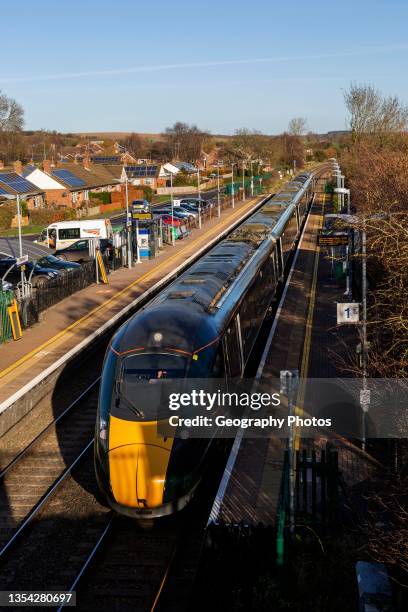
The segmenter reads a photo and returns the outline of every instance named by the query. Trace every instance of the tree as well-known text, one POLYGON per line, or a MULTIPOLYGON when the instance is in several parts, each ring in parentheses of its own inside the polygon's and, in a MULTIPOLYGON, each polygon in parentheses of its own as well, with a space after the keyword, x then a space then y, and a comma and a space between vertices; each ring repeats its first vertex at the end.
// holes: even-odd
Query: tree
POLYGON ((141 137, 136 133, 133 132, 127 136, 122 142, 123 146, 125 147, 127 151, 134 156, 141 156, 144 150, 144 143, 141 137))
POLYGON ((21 138, 20 133, 24 123, 24 109, 12 98, 10 98, 0 92, 0 157, 7 161, 11 161, 19 156, 21 148, 21 138))
POLYGON ((172 157, 186 161, 194 161, 200 158, 204 143, 208 135, 207 133, 202 131, 195 125, 188 125, 187 123, 177 122, 171 127, 167 127, 163 136, 171 151, 171 157, 172 157))
POLYGON ((408 122, 408 108, 402 104, 396 96, 384 96, 371 85, 358 84, 352 83, 348 91, 344 93, 345 104, 350 116, 349 120, 349 124, 354 141, 359 141, 364 137, 376 137, 377 144, 384 143, 385 140, 389 141, 390 136, 401 133, 407 128, 408 122))
POLYGON ((24 111, 21 105, 15 100, 0 92, 0 132, 16 132, 21 130, 24 125, 24 111))
POLYGON ((295 117, 289 122, 288 129, 289 134, 295 136, 301 136, 306 132, 307 128, 307 119, 303 117, 295 117))
POLYGON ((281 157, 280 159, 283 164, 290 167, 293 167, 295 161, 298 168, 302 167, 304 162, 304 147, 302 142, 299 136, 292 135, 285 132, 280 138, 281 150, 281 157))

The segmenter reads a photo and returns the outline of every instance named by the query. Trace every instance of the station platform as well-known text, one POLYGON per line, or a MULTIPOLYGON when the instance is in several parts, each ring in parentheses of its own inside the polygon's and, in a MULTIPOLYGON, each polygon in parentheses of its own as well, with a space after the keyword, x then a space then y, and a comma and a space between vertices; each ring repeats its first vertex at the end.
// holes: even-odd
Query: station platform
MULTIPOLYGON (((326 248, 317 246, 317 234, 322 225, 324 213, 331 213, 324 193, 319 193, 316 198, 304 228, 268 339, 257 375, 264 391, 271 387, 273 381, 279 380, 281 370, 298 369, 301 381, 307 378, 334 378, 340 376, 339 362, 333 359, 332 350, 335 345, 337 350, 351 330, 337 327, 336 301, 345 301, 345 279, 337 280, 332 277, 331 262, 326 248)), ((280 493, 285 450, 288 442, 274 435, 263 438, 251 438, 238 434, 233 446, 226 469, 215 500, 210 519, 211 523, 260 525, 275 525, 280 493)), ((301 383, 296 405, 302 405, 300 395, 308 392, 301 383)))
MULTIPOLYGON (((0 434, 8 429, 14 419, 5 419, 5 411, 46 376, 57 367, 59 362, 67 362, 70 356, 74 356, 108 325, 124 314, 124 310, 136 307, 138 302, 145 298, 177 271, 181 271, 187 264, 228 232, 245 217, 251 213, 266 196, 262 196, 244 201, 236 201, 235 208, 223 209, 220 219, 216 216, 203 223, 202 229, 193 229, 191 234, 187 239, 176 241, 175 246, 167 245, 158 257, 135 265, 132 269, 122 268, 110 274, 108 284, 94 284, 68 297, 44 312, 39 323, 24 331, 21 340, 8 342, 0 346, 0 434)), ((31 406, 26 406, 22 411, 26 413, 31 406)))

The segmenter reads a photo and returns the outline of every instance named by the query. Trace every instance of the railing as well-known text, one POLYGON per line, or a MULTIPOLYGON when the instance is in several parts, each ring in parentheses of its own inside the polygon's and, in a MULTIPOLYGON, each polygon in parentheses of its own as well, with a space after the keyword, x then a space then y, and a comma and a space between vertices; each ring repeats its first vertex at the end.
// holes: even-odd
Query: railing
POLYGON ((14 298, 14 295, 12 291, 4 291, 0 290, 0 344, 4 342, 12 337, 12 332, 11 325, 7 309, 12 303, 14 298))
MULTIPOLYGON (((19 302, 19 307, 22 323, 24 327, 28 327, 34 323, 38 322, 40 313, 80 290, 85 288, 95 282, 96 277, 95 260, 83 263, 80 269, 73 270, 58 277, 46 281, 37 287, 33 287, 32 294, 29 298, 23 299, 19 302)), ((106 257, 104 257, 105 268, 109 272, 109 263, 106 257)))

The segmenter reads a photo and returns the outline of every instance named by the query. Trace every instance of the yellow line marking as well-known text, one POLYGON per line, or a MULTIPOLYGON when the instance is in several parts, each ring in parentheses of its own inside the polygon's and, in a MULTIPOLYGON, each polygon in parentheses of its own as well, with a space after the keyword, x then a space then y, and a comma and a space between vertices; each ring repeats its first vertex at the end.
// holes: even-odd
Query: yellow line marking
MULTIPOLYGON (((194 241, 176 253, 160 263, 151 270, 134 280, 134 281, 107 300, 90 311, 85 315, 72 323, 54 336, 37 347, 0 372, 0 379, 17 368, 39 352, 62 337, 67 333, 113 302, 126 293, 136 285, 150 277, 163 267, 167 265, 186 251, 193 246, 196 241, 194 241)), ((255 204, 253 202, 249 202, 228 217, 225 221, 232 222, 248 209, 255 204)), ((197 237, 197 243, 200 238, 207 238, 221 229, 217 224, 206 233, 197 237)))

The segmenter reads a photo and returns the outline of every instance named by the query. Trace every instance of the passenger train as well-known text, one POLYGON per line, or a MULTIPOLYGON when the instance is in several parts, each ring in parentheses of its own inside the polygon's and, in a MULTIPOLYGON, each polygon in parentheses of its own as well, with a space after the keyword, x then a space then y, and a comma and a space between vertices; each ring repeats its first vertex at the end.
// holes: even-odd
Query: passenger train
POLYGON ((138 381, 155 381, 164 375, 169 378, 237 378, 243 375, 263 321, 284 277, 288 261, 300 235, 302 225, 314 196, 316 182, 323 170, 322 166, 314 171, 299 174, 276 195, 267 199, 259 209, 120 327, 108 347, 103 366, 95 438, 95 467, 98 484, 113 509, 119 513, 140 518, 153 518, 173 513, 186 505, 194 493, 203 473, 211 440, 168 438, 158 435, 156 416, 138 408, 138 381))

